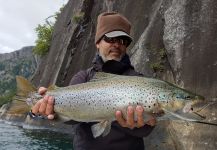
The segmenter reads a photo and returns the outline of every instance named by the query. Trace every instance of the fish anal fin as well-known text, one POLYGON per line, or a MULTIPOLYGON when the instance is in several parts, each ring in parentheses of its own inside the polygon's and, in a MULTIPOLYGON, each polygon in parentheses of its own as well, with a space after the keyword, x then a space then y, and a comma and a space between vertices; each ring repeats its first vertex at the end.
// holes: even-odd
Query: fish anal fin
POLYGON ((99 137, 101 135, 105 136, 110 132, 111 126, 111 121, 105 120, 104 120, 100 122, 91 126, 92 133, 94 138, 99 137))
POLYGON ((67 120, 69 121, 65 121, 64 124, 71 125, 79 124, 80 122, 72 120, 67 120))

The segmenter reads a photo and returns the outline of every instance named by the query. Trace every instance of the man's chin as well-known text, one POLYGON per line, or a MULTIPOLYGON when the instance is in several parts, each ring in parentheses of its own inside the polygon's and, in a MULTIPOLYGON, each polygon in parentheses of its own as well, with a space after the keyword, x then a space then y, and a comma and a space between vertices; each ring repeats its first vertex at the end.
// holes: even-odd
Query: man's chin
POLYGON ((106 57, 102 56, 101 57, 103 60, 105 62, 109 60, 121 61, 122 57, 123 56, 117 55, 111 55, 106 57))
POLYGON ((110 60, 121 61, 121 57, 111 57, 106 60, 110 60))

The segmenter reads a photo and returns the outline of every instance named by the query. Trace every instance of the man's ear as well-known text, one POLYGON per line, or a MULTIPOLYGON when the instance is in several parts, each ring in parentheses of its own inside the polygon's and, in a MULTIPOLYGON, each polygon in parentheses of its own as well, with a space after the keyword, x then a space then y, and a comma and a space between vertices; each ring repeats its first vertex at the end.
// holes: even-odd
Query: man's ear
POLYGON ((97 43, 96 46, 97 49, 99 49, 99 43, 97 43))

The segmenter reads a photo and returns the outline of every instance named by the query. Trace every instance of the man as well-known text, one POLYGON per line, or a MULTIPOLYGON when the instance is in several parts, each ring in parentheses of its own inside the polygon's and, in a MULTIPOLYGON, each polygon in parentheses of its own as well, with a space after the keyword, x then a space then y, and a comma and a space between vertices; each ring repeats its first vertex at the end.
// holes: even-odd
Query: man
MULTIPOLYGON (((77 84, 87 82, 93 78, 95 72, 105 72, 117 74, 122 75, 140 75, 134 69, 131 64, 128 56, 126 53, 126 49, 130 44, 132 40, 130 36, 130 32, 131 26, 130 22, 122 15, 114 12, 108 13, 103 13, 98 16, 97 29, 96 28, 95 42, 97 49, 97 54, 92 67, 86 70, 78 72, 71 80, 70 84, 77 84)), ((128 106, 127 110, 127 114, 126 118, 123 117, 121 111, 117 111, 114 115, 116 116, 117 121, 112 123, 112 127, 110 132, 107 136, 103 137, 101 136, 93 139, 92 133, 90 128, 93 123, 79 123, 76 127, 75 131, 75 135, 73 139, 73 145, 75 150, 119 150, 123 149, 134 150, 144 150, 143 137, 148 135, 152 130, 156 122, 155 118, 148 120, 144 120, 143 115, 144 111, 142 106, 138 106, 135 108, 132 106, 128 106), (137 115, 137 121, 134 121, 134 114, 137 115)), ((54 118, 54 113, 53 109, 54 105, 54 98, 50 96, 46 96, 42 99, 32 107, 32 113, 37 114, 47 115, 49 120, 54 118)), ((46 88, 41 87, 39 90, 40 95, 46 93, 46 88)))

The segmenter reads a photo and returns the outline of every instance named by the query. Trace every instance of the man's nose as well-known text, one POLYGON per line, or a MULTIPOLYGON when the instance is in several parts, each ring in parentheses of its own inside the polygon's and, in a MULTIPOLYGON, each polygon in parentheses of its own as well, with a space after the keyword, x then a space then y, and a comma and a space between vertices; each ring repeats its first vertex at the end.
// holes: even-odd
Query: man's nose
POLYGON ((120 47, 122 44, 120 41, 116 41, 112 44, 116 47, 120 47))

